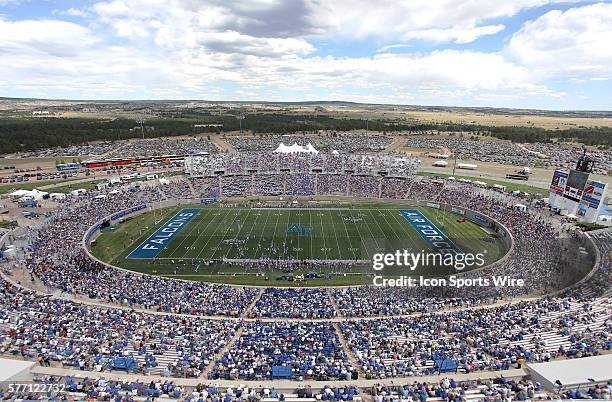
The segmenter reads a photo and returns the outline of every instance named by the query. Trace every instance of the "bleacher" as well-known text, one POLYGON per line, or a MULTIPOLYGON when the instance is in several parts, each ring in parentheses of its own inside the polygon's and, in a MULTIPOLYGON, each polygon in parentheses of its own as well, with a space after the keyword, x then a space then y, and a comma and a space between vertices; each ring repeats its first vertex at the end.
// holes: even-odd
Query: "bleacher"
MULTIPOLYGON (((473 388, 464 389, 460 387, 452 390, 461 395, 462 400, 469 401, 496 400, 500 400, 501 387, 493 383, 492 386, 484 385, 478 385, 473 388)), ((531 400, 542 400, 549 399, 549 395, 541 389, 540 391, 535 392, 531 400)), ((391 401, 399 401, 403 399, 401 393, 396 390, 385 396, 391 401)), ((424 400, 427 402, 445 402, 449 399, 440 397, 428 397, 424 400)), ((515 400, 515 393, 511 391, 508 391, 509 400, 515 400)))

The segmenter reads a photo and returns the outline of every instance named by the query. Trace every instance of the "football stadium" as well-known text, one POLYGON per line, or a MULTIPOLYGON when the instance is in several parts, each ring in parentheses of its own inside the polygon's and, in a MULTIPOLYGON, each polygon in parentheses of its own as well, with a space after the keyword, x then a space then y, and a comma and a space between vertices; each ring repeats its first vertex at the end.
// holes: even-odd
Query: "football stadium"
POLYGON ((383 6, 363 1, 140 1, 40 2, 0 0, 0 273, 0 401, 351 402, 495 402, 587 399, 612 401, 612 107, 610 94, 612 4, 592 2, 387 2, 383 6))
POLYGON ((3 304, 1 329, 3 357, 31 363, 32 385, 59 384, 77 398, 88 395, 176 398, 204 394, 238 398, 245 392, 264 399, 371 398, 384 393, 396 398, 425 393, 433 400, 444 393, 459 392, 478 401, 504 393, 527 399, 545 399, 557 394, 568 395, 582 386, 597 389, 607 383, 610 313, 610 264, 612 237, 609 229, 588 232, 568 231, 547 206, 517 207, 515 195, 457 180, 417 175, 418 158, 377 154, 287 153, 272 151, 187 156, 177 164, 180 175, 105 183, 90 191, 74 191, 60 199, 40 199, 54 204, 35 227, 11 233, 14 255, 6 260, 2 283, 3 304), (377 255, 398 250, 436 255, 483 254, 482 264, 459 269, 442 263, 377 271, 372 267, 377 255), (380 286, 375 278, 397 279, 401 276, 437 279, 460 278, 463 286, 430 286, 421 278, 415 286, 380 286), (522 286, 478 282, 482 276, 519 279, 522 286), (589 361, 606 368, 582 378, 580 365, 589 361), (567 365, 567 374, 559 375, 560 364, 567 365))

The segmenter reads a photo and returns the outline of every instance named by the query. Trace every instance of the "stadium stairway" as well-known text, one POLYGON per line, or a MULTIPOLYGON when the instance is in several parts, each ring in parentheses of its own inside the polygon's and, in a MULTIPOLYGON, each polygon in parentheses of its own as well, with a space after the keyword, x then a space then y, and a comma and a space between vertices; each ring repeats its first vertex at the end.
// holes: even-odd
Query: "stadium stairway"
POLYGON ((333 325, 337 335, 340 343, 350 362, 352 367, 357 370, 359 377, 361 378, 365 377, 365 373, 358 359, 353 351, 347 343, 343 333, 338 322, 334 322, 333 325))
POLYGON ((241 325, 230 340, 214 357, 200 375, 201 378, 208 378, 208 375, 215 366, 218 361, 223 357, 225 353, 229 351, 242 334, 245 328, 241 325))
MULTIPOLYGON (((156 367, 150 367, 145 371, 150 375, 162 375, 163 371, 169 364, 173 364, 178 360, 182 359, 182 356, 176 351, 174 346, 180 343, 182 339, 182 336, 176 336, 173 340, 173 344, 164 344, 157 338, 145 342, 146 348, 148 352, 153 354, 157 363, 156 367), (153 343, 159 346, 157 347, 162 349, 161 354, 155 354, 151 352, 153 343)), ((132 356, 139 364, 143 369, 145 365, 145 354, 140 354, 140 352, 134 348, 134 344, 129 344, 125 349, 125 353, 132 356)))

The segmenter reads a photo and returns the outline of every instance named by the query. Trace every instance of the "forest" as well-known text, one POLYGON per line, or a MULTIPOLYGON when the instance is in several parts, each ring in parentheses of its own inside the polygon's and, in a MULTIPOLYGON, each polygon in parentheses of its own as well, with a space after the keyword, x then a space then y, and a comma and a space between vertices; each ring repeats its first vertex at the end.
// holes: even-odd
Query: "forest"
MULTIPOLYGON (((107 141, 140 138, 143 134, 137 120, 122 118, 109 120, 74 118, 21 118, 17 119, 0 119, 0 154, 67 146, 96 141, 107 141)), ((381 120, 370 120, 368 124, 369 131, 391 132, 408 131, 418 133, 436 131, 474 133, 522 143, 562 141, 560 142, 575 142, 599 147, 605 149, 612 147, 612 127, 578 128, 559 130, 547 130, 542 128, 528 127, 486 126, 469 124, 396 122, 381 120)), ((309 132, 319 130, 346 131, 365 128, 365 121, 361 119, 339 118, 323 115, 303 115, 271 114, 247 114, 242 122, 243 128, 256 134, 309 132)), ((239 121, 234 115, 196 114, 172 118, 163 117, 147 119, 143 130, 145 138, 239 131, 239 121), (196 124, 222 124, 222 127, 195 127, 196 124)))

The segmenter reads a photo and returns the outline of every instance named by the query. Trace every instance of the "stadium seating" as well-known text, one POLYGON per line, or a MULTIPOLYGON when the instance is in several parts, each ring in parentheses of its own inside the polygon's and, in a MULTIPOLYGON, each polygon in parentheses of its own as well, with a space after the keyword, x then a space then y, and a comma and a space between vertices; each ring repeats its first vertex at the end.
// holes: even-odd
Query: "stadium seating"
MULTIPOLYGON (((517 366, 519 360, 534 362, 598 355, 612 350, 611 318, 612 231, 595 231, 586 238, 576 233, 562 231, 541 214, 521 212, 474 186, 412 176, 416 161, 398 158, 311 158, 246 154, 238 156, 211 155, 197 167, 198 177, 171 179, 168 184, 144 183, 137 187, 95 191, 65 200, 31 235, 24 264, 5 269, 6 279, 0 279, 0 354, 37 361, 44 366, 77 368, 86 372, 126 371, 155 376, 243 382, 283 378, 337 382, 361 377, 388 383, 388 378, 397 378, 396 386, 372 390, 374 400, 411 399, 444 400, 452 396, 472 401, 487 398, 537 398, 547 396, 530 381, 477 384, 417 384, 405 378, 444 373, 500 372, 517 366), (504 225, 515 239, 513 251, 505 260, 484 269, 486 275, 513 275, 530 280, 526 289, 410 290, 351 287, 327 289, 264 289, 184 281, 123 271, 94 260, 81 249, 84 234, 100 220, 116 212, 164 200, 197 199, 202 196, 240 196, 251 195, 339 195, 374 198, 424 200, 448 204, 480 212, 504 225), (548 297, 564 263, 558 251, 561 237, 593 242, 599 253, 599 265, 579 285, 548 297), (212 163, 226 171, 221 177, 206 175, 212 163), (395 178, 372 174, 381 168, 398 170, 395 178), (48 292, 44 294, 24 288, 25 284, 48 292), (323 166, 323 173, 312 173, 313 166, 323 166), (249 172, 248 166, 258 166, 258 172, 249 172), (279 171, 286 164, 290 171, 279 171)), ((132 392, 122 385, 80 380, 73 392, 91 396, 132 392)), ((327 386, 317 395, 299 399, 345 400, 360 397, 356 389, 327 386)), ((166 384, 160 386, 135 385, 138 397, 167 395, 175 399, 187 392, 166 384)), ((568 398, 606 395, 606 389, 594 387, 581 393, 565 394, 568 398)), ((192 392, 223 395, 213 387, 192 392)), ((261 392, 263 399, 277 399, 261 392)))

